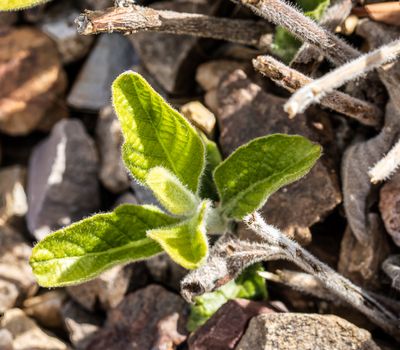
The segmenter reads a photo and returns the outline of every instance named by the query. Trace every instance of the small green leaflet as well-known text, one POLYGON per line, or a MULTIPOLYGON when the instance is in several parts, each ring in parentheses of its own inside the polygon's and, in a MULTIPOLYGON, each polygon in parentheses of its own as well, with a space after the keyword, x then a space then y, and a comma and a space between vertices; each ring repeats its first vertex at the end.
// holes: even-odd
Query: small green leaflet
POLYGON ((196 193, 205 163, 205 149, 200 137, 188 121, 169 105, 163 99, 139 74, 132 72, 124 72, 113 82, 112 90, 114 107, 120 121, 125 141, 122 148, 123 159, 128 169, 137 180, 144 183, 149 170, 157 166, 161 166, 171 171, 191 192, 196 193))
POLYGON ((18 10, 26 8, 35 6, 49 1, 50 0, 1 0, 0 3, 0 11, 7 11, 18 10))
POLYGON ((210 203, 204 200, 199 206, 197 213, 191 218, 175 225, 163 228, 157 228, 147 232, 147 236, 158 242, 173 260, 180 265, 187 269, 194 269, 200 266, 208 254, 208 243, 206 235, 206 218, 210 203))
POLYGON ((146 183, 153 192, 155 196, 165 209, 166 209, 172 214, 181 216, 184 215, 189 215, 194 213, 199 203, 195 195, 191 192, 180 182, 178 178, 165 168, 161 167, 156 167, 150 170, 146 178, 146 183))
POLYGON ((280 188, 297 180, 309 172, 312 167, 321 155, 321 147, 301 136, 295 135, 274 134, 253 140, 247 144, 240 147, 234 152, 215 169, 214 177, 220 196, 223 210, 228 217, 240 219, 260 208, 266 201, 269 196, 280 188))
POLYGON ((257 263, 244 270, 240 276, 235 280, 231 281, 212 293, 206 293, 201 296, 195 298, 195 303, 192 307, 187 326, 188 330, 192 332, 202 325, 227 301, 233 299, 238 298, 258 300, 267 298, 267 292, 265 280, 257 273, 264 270, 261 264, 257 263))
POLYGON ((44 287, 56 287, 80 283, 95 277, 105 270, 119 264, 148 258, 163 251, 157 243, 146 236, 146 231, 157 227, 175 224, 178 220, 165 214, 155 207, 149 206, 139 206, 126 204, 118 207, 114 212, 105 214, 98 214, 57 231, 47 236, 33 248, 30 263, 39 284, 44 287))

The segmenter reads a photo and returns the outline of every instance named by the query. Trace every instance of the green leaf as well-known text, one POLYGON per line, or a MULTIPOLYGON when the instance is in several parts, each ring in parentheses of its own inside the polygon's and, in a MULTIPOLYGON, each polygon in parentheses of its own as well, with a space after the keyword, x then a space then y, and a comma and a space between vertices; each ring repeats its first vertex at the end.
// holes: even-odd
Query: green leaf
POLYGON ((256 139, 240 147, 217 167, 214 173, 214 177, 221 199, 222 209, 228 217, 240 219, 261 207, 266 201, 269 196, 283 186, 293 182, 307 174, 321 155, 321 147, 301 136, 295 135, 274 134, 256 139))
POLYGON ((245 270, 237 279, 226 284, 214 292, 206 293, 199 297, 194 298, 195 303, 192 307, 187 326, 188 330, 192 332, 202 325, 226 302, 231 299, 239 298, 256 300, 265 299, 267 298, 267 292, 265 280, 257 273, 264 270, 261 264, 254 264, 245 270))
POLYGON ((185 268, 190 269, 194 269, 200 266, 208 254, 208 244, 206 234, 206 217, 209 206, 209 202, 203 201, 199 206, 197 213, 191 218, 185 221, 169 227, 150 230, 147 233, 148 236, 158 242, 174 261, 185 268))
MULTIPOLYGON (((272 49, 273 53, 280 57, 284 62, 288 64, 295 56, 302 43, 301 41, 297 39, 281 26, 277 26, 275 31, 274 40, 272 45, 272 49)), ((304 13, 307 16, 317 21, 321 19, 326 10, 330 4, 330 0, 297 0, 297 4, 304 13)))
POLYGON ((202 133, 201 136, 206 148, 206 164, 202 178, 199 193, 200 198, 208 198, 214 201, 218 201, 219 199, 217 190, 213 179, 212 174, 214 170, 222 161, 222 157, 216 144, 216 143, 210 140, 202 133))
POLYGON ((191 192, 180 182, 178 178, 165 168, 161 167, 156 167, 150 170, 146 178, 146 183, 153 192, 158 201, 171 213, 175 215, 189 215, 195 212, 199 203, 195 195, 191 192))
POLYGON ((0 5, 0 11, 5 11, 18 10, 38 5, 42 3, 48 2, 50 0, 1 0, 0 5))
POLYGON ((146 236, 146 231, 156 227, 174 224, 178 220, 165 214, 155 207, 149 206, 127 205, 120 206, 111 213, 103 214, 98 214, 55 232, 46 237, 34 247, 30 261, 33 271, 40 285, 46 287, 56 287, 79 283, 95 277, 105 270, 117 264, 148 258, 163 251, 161 247, 155 242, 146 236))
POLYGON ((115 80, 112 87, 114 107, 120 121, 125 140, 122 149, 122 153, 125 164, 134 177, 140 182, 144 183, 149 170, 157 166, 161 166, 169 170, 178 177, 181 182, 193 192, 197 191, 200 177, 203 171, 205 154, 204 146, 199 136, 195 130, 184 117, 166 103, 139 74, 132 72, 125 72, 115 80))

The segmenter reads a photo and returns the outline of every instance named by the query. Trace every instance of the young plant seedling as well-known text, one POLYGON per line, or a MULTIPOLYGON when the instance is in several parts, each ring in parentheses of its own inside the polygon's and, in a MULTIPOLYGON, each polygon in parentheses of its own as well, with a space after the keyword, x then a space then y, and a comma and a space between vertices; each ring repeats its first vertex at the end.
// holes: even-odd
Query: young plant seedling
POLYGON ((186 119, 164 101, 138 73, 125 72, 116 79, 112 87, 113 103, 120 122, 125 141, 122 147, 122 156, 126 167, 135 180, 152 191, 165 211, 153 206, 121 205, 111 213, 95 215, 50 234, 34 247, 30 262, 39 284, 46 287, 55 287, 79 283, 95 277, 112 266, 149 258, 164 251, 176 262, 187 269, 196 269, 206 260, 209 250, 208 233, 225 233, 233 220, 240 220, 261 207, 273 192, 305 175, 321 155, 321 148, 303 137, 278 134, 257 138, 240 147, 222 162, 216 145, 197 132, 186 119))

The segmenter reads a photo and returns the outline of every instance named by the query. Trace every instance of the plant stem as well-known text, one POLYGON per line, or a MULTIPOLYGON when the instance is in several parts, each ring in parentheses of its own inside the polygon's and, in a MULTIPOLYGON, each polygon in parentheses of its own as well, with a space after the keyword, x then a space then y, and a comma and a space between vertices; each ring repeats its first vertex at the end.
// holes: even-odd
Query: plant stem
POLYGON ((291 240, 273 226, 267 224, 258 213, 253 213, 244 219, 245 223, 262 239, 270 246, 276 246, 282 248, 286 255, 286 259, 293 262, 305 271, 318 278, 325 287, 340 298, 350 304, 387 332, 399 339, 400 335, 400 323, 398 317, 390 311, 383 307, 381 303, 376 300, 365 291, 342 276, 301 247, 297 242, 291 240))
POLYGON ((230 0, 237 4, 241 4, 249 8, 255 13, 260 16, 275 24, 283 27, 299 39, 314 46, 331 61, 336 65, 340 65, 350 60, 360 56, 359 52, 334 35, 317 24, 317 23, 283 1, 279 0, 230 0))
POLYGON ((245 20, 214 17, 200 14, 183 13, 165 10, 158 10, 147 7, 133 5, 125 7, 117 7, 109 8, 104 11, 87 11, 79 16, 76 22, 78 26, 78 32, 85 35, 103 33, 119 32, 126 33, 135 33, 144 31, 168 33, 182 35, 190 35, 200 37, 222 40, 259 47, 267 47, 272 41, 271 27, 262 21, 245 20))
POLYGON ((393 147, 382 159, 377 162, 374 166, 368 173, 371 179, 371 183, 377 183, 384 180, 389 179, 392 174, 399 168, 400 164, 400 138, 393 147))
MULTIPOLYGON (((382 114, 381 110, 371 103, 358 99, 344 93, 336 91, 332 91, 332 92, 320 100, 321 105, 347 116, 355 119, 365 125, 372 126, 378 128, 381 124, 382 118, 382 114)), ((313 80, 294 69, 287 66, 270 56, 259 56, 253 60, 253 65, 255 69, 289 91, 293 92, 299 89, 303 86, 312 82, 313 80)))
POLYGON ((304 111, 308 106, 314 102, 318 102, 322 98, 329 92, 341 86, 348 81, 353 80, 371 70, 391 61, 395 60, 400 53, 400 39, 398 39, 369 53, 358 58, 332 71, 320 78, 306 85, 297 91, 284 106, 285 111, 289 113, 289 116, 293 116, 304 111))

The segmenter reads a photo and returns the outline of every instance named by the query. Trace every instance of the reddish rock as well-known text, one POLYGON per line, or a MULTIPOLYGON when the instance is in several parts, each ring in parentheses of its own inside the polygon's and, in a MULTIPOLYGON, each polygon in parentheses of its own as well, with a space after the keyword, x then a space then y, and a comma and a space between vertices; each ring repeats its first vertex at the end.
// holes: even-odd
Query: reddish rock
POLYGON ((159 350, 167 350, 174 349, 186 339, 187 304, 179 295, 172 293, 157 285, 151 285, 126 296, 125 298, 116 308, 109 311, 107 321, 105 325, 94 337, 93 341, 88 345, 87 350, 142 350, 146 349, 159 350))
MULTIPOLYGON (((326 135, 330 133, 328 120, 316 120, 313 115, 301 114, 290 120, 283 109, 284 99, 267 93, 258 85, 249 80, 244 72, 239 69, 222 79, 218 92, 220 104, 217 117, 220 127, 220 145, 225 156, 229 155, 239 146, 255 138, 275 133, 299 134, 319 143, 326 140, 326 135)), ((342 201, 336 173, 329 164, 329 158, 325 155, 313 168, 308 175, 299 181, 280 190, 271 196, 262 211, 268 222, 282 229, 290 236, 305 244, 310 238, 309 227, 318 222, 335 208, 342 201)))
POLYGON ((274 313, 275 310, 263 303, 240 299, 231 300, 226 303, 202 326, 189 338, 189 350, 223 350, 234 349, 245 331, 248 323, 251 318, 264 313, 274 313))
POLYGON ((35 129, 43 119, 49 117, 48 112, 53 109, 55 104, 62 104, 62 97, 66 87, 66 79, 55 44, 48 36, 33 28, 23 27, 16 29, 6 29, 0 37, 0 131, 12 135, 25 135, 35 129))

